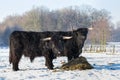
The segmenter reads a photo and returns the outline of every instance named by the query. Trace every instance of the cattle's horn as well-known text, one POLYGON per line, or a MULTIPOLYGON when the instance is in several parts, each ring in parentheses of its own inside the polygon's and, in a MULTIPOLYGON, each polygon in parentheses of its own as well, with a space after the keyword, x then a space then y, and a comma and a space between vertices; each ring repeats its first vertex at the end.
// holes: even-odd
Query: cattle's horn
POLYGON ((73 37, 71 36, 63 36, 63 39, 71 39, 73 37))
POLYGON ((51 40, 51 37, 46 37, 48 38, 41 39, 44 41, 51 40))
POLYGON ((91 27, 89 28, 87 29, 89 30, 93 30, 93 28, 91 27))

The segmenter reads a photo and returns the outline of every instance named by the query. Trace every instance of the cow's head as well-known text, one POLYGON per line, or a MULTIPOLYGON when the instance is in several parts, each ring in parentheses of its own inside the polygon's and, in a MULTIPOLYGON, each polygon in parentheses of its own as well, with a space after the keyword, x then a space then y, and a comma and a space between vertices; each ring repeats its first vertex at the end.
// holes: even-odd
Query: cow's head
POLYGON ((89 28, 80 28, 75 31, 78 32, 78 35, 85 36, 87 36, 88 32, 88 31, 92 31, 94 29, 91 27, 89 28))
POLYGON ((92 28, 79 28, 79 30, 78 28, 75 32, 76 37, 77 35, 76 40, 79 47, 79 53, 83 52, 82 51, 82 49, 84 45, 85 39, 86 41, 87 35, 89 30, 92 30, 92 28))
POLYGON ((59 35, 55 34, 50 37, 49 37, 42 39, 42 40, 47 42, 47 47, 51 49, 54 54, 54 56, 56 56, 62 54, 64 50, 64 44, 63 46, 64 42, 63 37, 59 35))

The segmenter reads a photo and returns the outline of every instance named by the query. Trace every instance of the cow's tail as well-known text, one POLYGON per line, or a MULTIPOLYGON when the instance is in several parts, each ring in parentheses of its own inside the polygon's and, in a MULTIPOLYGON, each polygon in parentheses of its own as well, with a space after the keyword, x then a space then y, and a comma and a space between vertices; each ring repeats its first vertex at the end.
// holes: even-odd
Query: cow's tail
POLYGON ((12 53, 13 55, 12 51, 11 47, 12 49, 11 45, 12 47, 11 40, 10 38, 9 43, 9 62, 11 65, 12 61, 12 57, 13 59, 12 53))

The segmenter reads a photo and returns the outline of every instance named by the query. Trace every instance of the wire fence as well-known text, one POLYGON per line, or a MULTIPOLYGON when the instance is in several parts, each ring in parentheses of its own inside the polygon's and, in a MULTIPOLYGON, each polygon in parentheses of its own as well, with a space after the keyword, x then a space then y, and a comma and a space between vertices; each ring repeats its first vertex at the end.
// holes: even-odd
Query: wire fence
MULTIPOLYGON (((100 53, 113 54, 120 54, 120 45, 84 45, 82 52, 87 53, 100 53)), ((9 51, 9 47, 0 47, 0 53, 10 52, 9 51)))
POLYGON ((83 52, 88 53, 102 53, 115 54, 120 54, 120 45, 84 45, 83 50, 83 52))

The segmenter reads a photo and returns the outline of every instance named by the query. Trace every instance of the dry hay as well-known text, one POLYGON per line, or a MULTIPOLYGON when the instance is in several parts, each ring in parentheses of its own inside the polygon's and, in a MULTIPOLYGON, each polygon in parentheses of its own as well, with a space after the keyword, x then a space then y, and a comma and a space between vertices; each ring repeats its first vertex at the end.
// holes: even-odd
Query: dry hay
POLYGON ((92 64, 89 64, 86 58, 82 56, 78 58, 70 61, 69 62, 62 65, 61 68, 63 70, 77 70, 75 69, 82 70, 90 69, 94 68, 90 65, 92 64))

